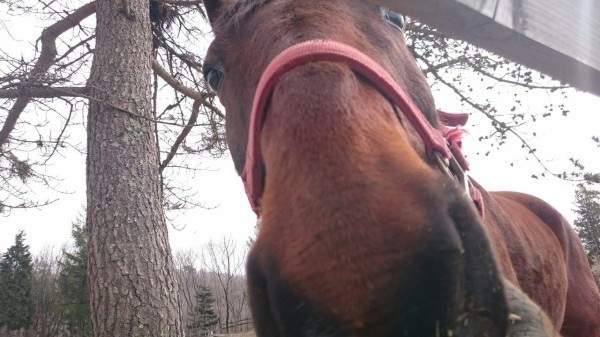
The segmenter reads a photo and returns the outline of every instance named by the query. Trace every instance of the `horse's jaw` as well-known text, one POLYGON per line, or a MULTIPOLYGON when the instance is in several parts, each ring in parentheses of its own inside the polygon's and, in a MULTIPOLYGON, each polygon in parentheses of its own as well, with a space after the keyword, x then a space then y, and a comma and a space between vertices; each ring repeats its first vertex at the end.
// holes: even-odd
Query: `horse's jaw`
MULTIPOLYGON (((503 336, 506 314, 501 284, 487 240, 473 207, 455 190, 452 182, 444 179, 423 161, 410 144, 409 137, 399 123, 392 106, 371 87, 366 85, 344 66, 323 62, 295 69, 283 77, 274 91, 263 129, 262 146, 266 170, 266 181, 262 204, 263 214, 260 232, 249 260, 248 273, 270 284, 259 291, 269 298, 270 311, 280 330, 309 330, 317 326, 347 335, 370 336, 399 335, 459 335, 461 328, 475 335, 503 336), (471 235, 481 253, 474 262, 464 254, 463 235, 471 235), (483 263, 487 276, 472 269, 483 263), (489 296, 479 293, 480 288, 490 292, 489 296), (476 233, 464 233, 477 226, 476 233), (289 313, 296 305, 303 308, 289 313)), ((256 298, 250 277, 250 289, 254 312, 264 309, 256 298)))

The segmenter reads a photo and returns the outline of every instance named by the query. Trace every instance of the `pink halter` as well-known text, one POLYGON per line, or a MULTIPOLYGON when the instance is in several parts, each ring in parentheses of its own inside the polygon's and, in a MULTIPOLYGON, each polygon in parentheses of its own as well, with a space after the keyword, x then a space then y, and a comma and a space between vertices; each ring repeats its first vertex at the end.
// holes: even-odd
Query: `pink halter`
MULTIPOLYGON (((253 210, 260 217, 259 203, 263 190, 263 160, 261 150, 260 137, 268 101, 277 82, 282 75, 294 68, 305 63, 321 61, 344 62, 354 71, 364 76, 386 97, 399 108, 420 135, 425 145, 427 155, 432 161, 439 160, 454 160, 443 133, 439 130, 432 127, 421 112, 412 102, 408 96, 382 67, 365 54, 350 46, 335 41, 319 40, 312 40, 289 47, 274 58, 264 71, 259 82, 254 99, 251 113, 245 166, 242 175, 247 195, 253 210)), ((460 157, 464 160, 461 153, 460 157)))

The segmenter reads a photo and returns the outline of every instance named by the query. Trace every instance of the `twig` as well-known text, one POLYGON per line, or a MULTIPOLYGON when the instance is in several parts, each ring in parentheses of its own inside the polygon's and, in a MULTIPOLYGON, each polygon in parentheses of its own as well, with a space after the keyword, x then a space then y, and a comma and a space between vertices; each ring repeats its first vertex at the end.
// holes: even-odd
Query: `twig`
POLYGON ((50 154, 45 160, 43 164, 44 165, 46 165, 48 161, 52 158, 54 154, 57 150, 61 142, 61 138, 62 138, 67 128, 68 127, 73 114, 74 107, 72 103, 70 103, 70 101, 65 99, 65 101, 70 107, 68 116, 60 133, 56 140, 55 144, 50 154))
POLYGON ((187 87, 175 78, 170 75, 156 60, 153 60, 152 65, 153 70, 166 82, 170 85, 176 90, 189 97, 197 101, 199 101, 212 112, 225 120, 225 116, 207 99, 214 95, 195 91, 187 87))
POLYGON ((159 0, 158 2, 162 4, 168 4, 178 6, 193 6, 202 4, 204 2, 201 0, 159 0))
POLYGON ((167 156, 163 161, 160 166, 160 172, 162 172, 167 166, 175 155, 181 144, 185 139, 189 133, 196 122, 198 116, 201 103, 199 100, 195 100, 192 109, 192 113, 189 120, 187 124, 184 128, 181 133, 177 138, 175 142, 172 146, 167 156))
MULTIPOLYGON (((496 117, 480 108, 478 104, 472 101, 467 97, 460 92, 460 90, 443 79, 437 72, 434 71, 430 73, 435 77, 442 83, 448 87, 453 91, 465 102, 474 108, 483 113, 486 117, 505 130, 505 131, 510 133, 514 136, 521 142, 522 146, 528 150, 528 154, 532 156, 538 164, 542 167, 544 171, 556 177, 561 177, 561 175, 553 172, 545 165, 535 152, 536 152, 522 136, 511 127, 501 126, 505 124, 496 118, 496 117)), ((423 61, 429 68, 430 65, 426 59, 418 55, 419 60, 423 61)))
POLYGON ((25 96, 30 99, 35 98, 55 98, 60 96, 65 97, 85 97, 88 93, 88 89, 84 87, 37 87, 23 87, 19 89, 8 89, 0 90, 0 98, 5 99, 19 98, 25 96))

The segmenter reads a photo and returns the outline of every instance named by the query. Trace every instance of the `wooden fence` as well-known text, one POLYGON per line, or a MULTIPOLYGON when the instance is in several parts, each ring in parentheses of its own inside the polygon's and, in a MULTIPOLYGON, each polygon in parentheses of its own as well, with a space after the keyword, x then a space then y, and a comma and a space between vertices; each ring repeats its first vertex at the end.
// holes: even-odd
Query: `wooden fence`
POLYGON ((244 332, 249 331, 254 329, 252 318, 247 318, 233 322, 229 322, 229 324, 227 325, 223 324, 218 327, 217 332, 220 333, 230 333, 228 334, 239 332, 244 332))

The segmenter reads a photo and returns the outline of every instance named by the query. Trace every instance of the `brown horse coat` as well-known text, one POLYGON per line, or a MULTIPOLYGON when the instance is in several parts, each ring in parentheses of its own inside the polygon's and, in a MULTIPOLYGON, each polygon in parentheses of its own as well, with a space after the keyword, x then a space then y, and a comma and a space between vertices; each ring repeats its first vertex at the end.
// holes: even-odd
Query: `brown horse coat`
POLYGON ((487 207, 485 223, 506 278, 519 287, 544 309, 555 325, 561 327, 561 332, 566 336, 600 336, 600 295, 593 279, 581 242, 572 228, 560 213, 545 202, 535 197, 526 194, 513 192, 492 192, 484 194, 487 207))
MULTIPOLYGON (((249 257, 247 269, 251 304, 258 336, 553 336, 555 325, 566 337, 600 337, 600 295, 593 282, 581 244, 568 224, 554 209, 534 197, 513 193, 483 193, 487 211, 483 222, 456 182, 439 172, 426 156, 423 142, 401 111, 397 111, 377 89, 343 63, 311 62, 294 68, 280 78, 272 94, 261 137, 265 171, 262 222, 258 237, 249 257)), ((331 39, 358 48, 386 69, 436 129, 440 125, 429 87, 399 33, 382 19, 378 8, 359 0, 295 1, 204 0, 216 38, 209 49, 204 72, 208 79, 225 78, 217 83, 219 97, 227 112, 227 139, 238 173, 244 168, 250 109, 256 86, 267 63, 288 46, 311 39, 331 39)))

